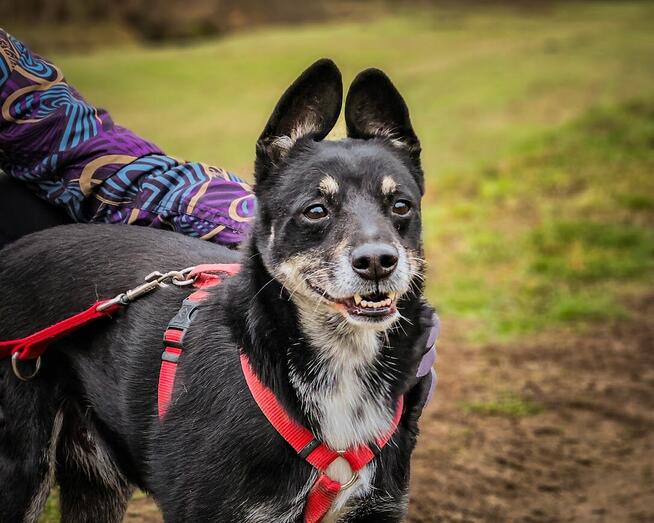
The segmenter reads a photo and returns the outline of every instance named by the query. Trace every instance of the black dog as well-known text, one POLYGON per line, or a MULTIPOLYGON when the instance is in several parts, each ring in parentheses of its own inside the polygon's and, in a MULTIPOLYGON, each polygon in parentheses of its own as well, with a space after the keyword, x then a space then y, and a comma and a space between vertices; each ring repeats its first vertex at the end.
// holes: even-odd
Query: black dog
MULTIPOLYGON (((214 288, 193 319, 179 367, 172 403, 162 422, 157 417, 157 390, 162 334, 188 292, 171 285, 140 299, 110 320, 101 320, 54 344, 44 356, 40 374, 28 384, 15 379, 8 361, 0 362, 0 521, 5 522, 36 521, 55 475, 60 487, 62 517, 65 522, 120 522, 134 485, 151 492, 168 522, 301 522, 308 492, 318 475, 271 426, 253 399, 240 366, 239 353, 246 354, 257 377, 272 390, 287 412, 333 450, 368 444, 389 430, 398 400, 404 394, 404 413, 388 445, 361 471, 355 484, 339 493, 324 521, 373 522, 400 521, 407 509, 410 456, 415 443, 423 383, 416 384, 415 371, 424 349, 425 307, 421 302, 422 276, 420 204, 423 188, 419 146, 403 99, 382 71, 367 69, 353 81, 345 106, 348 139, 323 141, 339 117, 342 101, 341 74, 330 60, 321 60, 304 72, 282 96, 257 144, 256 186, 259 208, 253 231, 243 254, 176 234, 132 226, 72 225, 50 229, 24 238, 0 251, 0 341, 24 336, 89 307, 99 297, 108 298, 140 283, 150 271, 176 269, 203 263, 242 262, 242 272, 214 288)), ((352 474, 348 464, 340 457, 327 470, 328 475, 344 484, 352 474)))

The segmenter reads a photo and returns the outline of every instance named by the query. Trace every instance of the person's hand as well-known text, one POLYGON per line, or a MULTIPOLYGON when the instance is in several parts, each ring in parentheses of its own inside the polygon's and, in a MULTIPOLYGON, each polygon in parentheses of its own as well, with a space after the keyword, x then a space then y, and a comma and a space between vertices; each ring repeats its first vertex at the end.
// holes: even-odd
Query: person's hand
POLYGON ((416 372, 416 382, 407 393, 405 397, 405 419, 412 431, 417 434, 417 423, 424 408, 432 398, 437 384, 437 376, 434 366, 436 359, 436 343, 440 330, 440 321, 435 311, 428 303, 423 302, 419 321, 422 328, 422 334, 417 342, 417 351, 423 355, 416 372))
MULTIPOLYGON (((436 387, 437 379, 437 375, 434 366, 436 359, 436 341, 440 332, 440 322, 438 316, 431 306, 425 303, 423 307, 424 325, 427 335, 427 340, 425 344, 425 351, 423 355, 416 374, 417 378, 421 381, 429 382, 429 387, 425 387, 427 394, 422 398, 422 405, 423 407, 431 401, 436 387)), ((421 317, 421 324, 423 319, 421 317)))

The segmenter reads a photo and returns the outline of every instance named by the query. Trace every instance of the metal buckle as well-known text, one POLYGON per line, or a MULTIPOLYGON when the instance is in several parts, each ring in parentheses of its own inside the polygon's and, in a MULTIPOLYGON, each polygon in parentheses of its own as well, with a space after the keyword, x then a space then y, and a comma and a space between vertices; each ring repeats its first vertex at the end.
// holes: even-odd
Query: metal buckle
POLYGON ((33 372, 29 375, 25 375, 20 372, 18 364, 18 360, 19 352, 14 352, 12 356, 11 361, 12 369, 16 377, 22 381, 26 382, 32 380, 38 373, 40 369, 41 365, 41 357, 39 356, 35 361, 35 367, 33 372))
POLYGON ((132 289, 126 291, 98 306, 96 310, 101 312, 116 304, 127 305, 142 296, 162 287, 166 287, 167 283, 171 283, 176 286, 181 287, 192 285, 196 277, 188 278, 189 274, 195 267, 189 267, 179 271, 170 271, 166 273, 162 273, 159 271, 155 271, 147 275, 144 283, 132 289))
POLYGON ((358 471, 353 471, 352 477, 345 484, 341 485, 340 490, 345 490, 349 488, 354 485, 359 478, 359 474, 358 471))
MULTIPOLYGON (((340 490, 345 490, 349 488, 354 485, 359 478, 359 472, 352 470, 352 467, 348 460, 344 460, 347 461, 349 466, 352 471, 352 475, 350 479, 346 483, 341 485, 340 490)), ((346 459, 342 457, 348 450, 334 450, 341 458, 346 459)))

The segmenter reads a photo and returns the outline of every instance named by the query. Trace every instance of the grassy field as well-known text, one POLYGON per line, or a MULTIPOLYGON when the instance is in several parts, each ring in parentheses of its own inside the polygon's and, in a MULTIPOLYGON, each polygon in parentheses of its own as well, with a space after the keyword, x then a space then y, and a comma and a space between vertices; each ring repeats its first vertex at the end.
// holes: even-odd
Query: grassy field
MULTIPOLYGON (((650 205, 652 160, 647 143, 651 130, 651 98, 654 94, 654 39, 651 35, 654 6, 645 2, 564 4, 551 11, 528 14, 501 9, 468 11, 438 10, 379 18, 370 23, 348 23, 262 31, 184 48, 118 49, 82 56, 55 56, 71 82, 94 103, 110 109, 116 121, 148 137, 171 154, 223 166, 249 178, 256 139, 278 96, 298 72, 319 56, 332 56, 342 69, 347 83, 362 67, 379 66, 389 73, 407 99, 423 146, 428 189, 424 210, 427 252, 431 267, 428 296, 446 314, 457 314, 472 320, 471 334, 480 339, 530 330, 550 323, 620 314, 620 309, 599 279, 624 280, 648 273, 643 265, 651 266, 651 234, 639 229, 650 205), (606 222, 610 239, 604 238, 606 222)), ((342 123, 333 135, 343 134, 342 123)))
MULTIPOLYGON (((439 10, 383 16, 368 23, 344 23, 262 31, 184 47, 149 49, 131 47, 82 55, 53 56, 71 81, 89 100, 110 110, 116 121, 135 130, 176 156, 224 166, 250 178, 255 141, 280 93, 303 68, 320 56, 331 56, 343 70, 346 83, 364 67, 377 66, 387 71, 407 99, 423 147, 428 189, 424 205, 425 243, 429 265, 427 295, 440 311, 446 330, 449 320, 464 326, 466 341, 492 343, 543 329, 564 328, 583 333, 587 325, 629 316, 625 302, 649 289, 654 278, 654 43, 652 32, 654 5, 645 2, 567 3, 546 12, 527 14, 499 8, 470 11, 439 10)), ((472 401, 460 407, 467 412, 524 416, 539 414, 539 407, 507 393, 491 404, 472 401)), ((342 123, 333 135, 343 136, 342 123)))

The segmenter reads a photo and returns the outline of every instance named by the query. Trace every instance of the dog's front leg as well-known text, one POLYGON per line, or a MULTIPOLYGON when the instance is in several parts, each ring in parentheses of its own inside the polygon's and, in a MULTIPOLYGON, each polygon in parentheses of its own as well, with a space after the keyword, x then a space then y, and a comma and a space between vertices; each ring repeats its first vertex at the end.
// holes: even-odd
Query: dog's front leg
POLYGON ((352 511, 348 513, 345 517, 339 520, 339 523, 401 523, 404 519, 406 515, 408 504, 408 492, 401 495, 392 495, 388 493, 378 492, 375 495, 361 500, 352 511))
POLYGON ((42 380, 29 383, 18 382, 11 371, 7 361, 0 363, 0 521, 15 523, 36 523, 45 505, 51 487, 56 445, 64 416, 60 410, 56 391, 52 391, 42 380))
POLYGON ((134 488, 126 479, 113 461, 101 438, 90 420, 84 417, 76 407, 69 405, 66 410, 57 450, 56 478, 60 488, 60 500, 62 521, 68 523, 85 523, 90 522, 121 523, 134 488))

